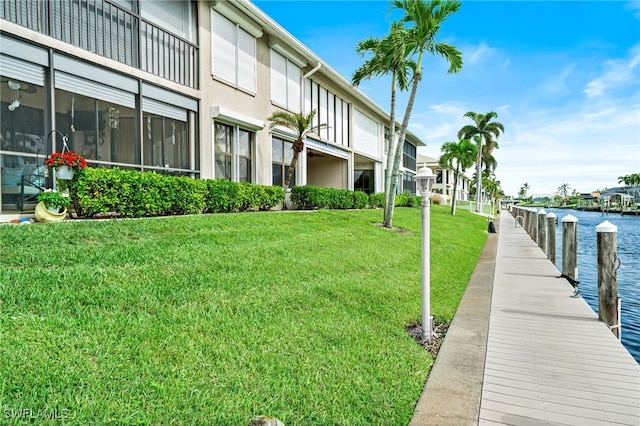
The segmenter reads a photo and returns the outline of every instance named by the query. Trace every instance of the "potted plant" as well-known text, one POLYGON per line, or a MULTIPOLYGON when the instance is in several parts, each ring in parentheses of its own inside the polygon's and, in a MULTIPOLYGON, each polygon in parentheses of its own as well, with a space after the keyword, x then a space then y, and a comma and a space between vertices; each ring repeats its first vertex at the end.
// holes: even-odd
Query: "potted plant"
POLYGON ((76 172, 87 167, 88 164, 85 158, 76 152, 62 149, 64 150, 61 152, 55 152, 50 155, 45 162, 46 167, 53 167, 56 171, 56 175, 57 179, 71 180, 76 172))
POLYGON ((38 195, 39 204, 41 203, 52 213, 57 214, 64 213, 66 216, 66 209, 70 202, 70 197, 66 194, 64 194, 55 190, 47 189, 38 195))

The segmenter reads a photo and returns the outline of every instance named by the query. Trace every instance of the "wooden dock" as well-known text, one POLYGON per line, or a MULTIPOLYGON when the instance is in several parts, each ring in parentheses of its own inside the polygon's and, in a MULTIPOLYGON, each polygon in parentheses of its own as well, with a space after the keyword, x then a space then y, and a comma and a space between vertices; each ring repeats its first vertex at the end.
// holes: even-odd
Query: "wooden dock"
POLYGON ((563 278, 557 278, 561 273, 520 227, 516 228, 512 216, 502 215, 495 272, 479 424, 483 425, 502 424, 522 425, 527 424, 597 425, 610 424, 640 425, 640 366, 586 302, 581 298, 570 298, 574 288, 563 278))
MULTIPOLYGON (((633 425, 640 426, 640 366, 582 298, 571 298, 574 288, 563 278, 558 278, 560 272, 508 213, 499 215, 498 235, 490 235, 490 243, 495 246, 495 267, 493 274, 485 273, 477 279, 472 276, 473 285, 466 292, 418 403, 410 425, 633 425), (470 308, 488 312, 488 323, 481 324, 476 313, 465 312, 470 308), (465 320, 476 316, 476 321, 465 320)), ((480 262, 477 269, 488 267, 480 262)))

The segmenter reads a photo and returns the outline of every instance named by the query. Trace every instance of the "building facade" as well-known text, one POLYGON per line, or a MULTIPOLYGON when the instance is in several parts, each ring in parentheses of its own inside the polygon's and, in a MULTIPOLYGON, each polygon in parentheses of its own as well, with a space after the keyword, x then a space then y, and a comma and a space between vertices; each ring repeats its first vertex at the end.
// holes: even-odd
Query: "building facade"
MULTIPOLYGON (((282 185, 292 156, 293 135, 287 129, 271 129, 267 118, 276 110, 307 113, 316 109, 316 124, 327 124, 326 128, 308 137, 294 174, 294 184, 361 190, 369 193, 382 192, 389 115, 385 111, 249 1, 73 0, 6 0, 0 3, 0 152, 2 209, 28 209, 28 196, 54 184, 44 171, 43 162, 49 153, 62 150, 62 135, 68 138, 68 148, 84 155, 92 167, 115 167, 203 178, 219 178, 269 185, 282 185)), ((425 145, 410 132, 405 143, 398 188, 415 190, 417 147, 425 145)))

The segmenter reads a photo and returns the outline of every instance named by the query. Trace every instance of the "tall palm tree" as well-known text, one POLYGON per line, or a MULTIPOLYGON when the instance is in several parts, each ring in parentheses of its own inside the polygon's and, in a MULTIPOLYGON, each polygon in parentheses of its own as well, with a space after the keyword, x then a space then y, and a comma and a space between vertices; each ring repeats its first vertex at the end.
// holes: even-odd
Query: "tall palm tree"
POLYGON ((530 185, 526 182, 525 182, 522 187, 522 190, 523 188, 525 195, 525 199, 527 196, 529 188, 530 190, 530 185))
POLYGON ((563 199, 563 204, 566 200, 569 192, 569 189, 571 189, 570 185, 567 183, 562 183, 558 188, 558 192, 562 195, 563 199))
POLYGON ((451 210, 451 215, 455 215, 457 194, 457 186, 460 173, 464 173, 466 169, 474 163, 477 153, 477 147, 470 141, 466 139, 458 142, 446 142, 441 147, 441 156, 439 162, 441 166, 452 169, 455 163, 454 183, 451 210))
MULTIPOLYGON (((484 167, 485 172, 490 173, 494 172, 498 164, 496 159, 491 152, 489 145, 482 145, 482 160, 484 167)), ((497 144, 496 147, 497 149, 497 144)))
POLYGON ((419 84, 422 78, 422 66, 425 54, 440 55, 449 63, 448 73, 457 73, 462 67, 462 56, 456 47, 445 43, 436 42, 436 37, 441 25, 447 18, 458 10, 461 4, 456 0, 449 1, 435 0, 393 0, 392 4, 395 8, 403 10, 405 14, 401 20, 407 30, 407 37, 406 41, 409 53, 417 56, 416 63, 409 97, 395 151, 387 204, 385 208, 385 219, 383 225, 391 229, 393 215, 398 174, 408 127, 419 84))
POLYGON ((291 180, 297 164, 299 153, 304 150, 304 140, 309 133, 313 132, 317 133, 328 125, 324 123, 313 126, 313 121, 317 110, 313 110, 307 114, 299 113, 293 113, 285 111, 275 111, 269 118, 271 130, 276 126, 280 126, 288 129, 294 134, 295 140, 293 143, 293 155, 284 183, 284 187, 285 191, 289 188, 291 180))
POLYGON ((387 160, 384 179, 385 202, 384 219, 384 224, 392 213, 388 207, 391 194, 391 177, 395 155, 397 149, 395 112, 396 108, 396 88, 404 91, 408 90, 410 82, 410 75, 415 73, 416 65, 415 61, 408 57, 409 51, 405 42, 408 38, 406 29, 398 22, 394 22, 388 35, 384 38, 369 38, 362 41, 356 46, 356 52, 362 56, 368 53, 372 54, 371 58, 355 71, 352 77, 352 83, 357 87, 363 80, 367 80, 374 76, 391 74, 391 99, 389 125, 389 143, 387 151, 387 160))
POLYGON ((482 186, 481 177, 482 161, 483 145, 487 145, 494 148, 488 148, 489 153, 498 146, 496 140, 504 130, 504 126, 500 123, 492 120, 498 117, 497 113, 493 111, 483 114, 470 111, 463 115, 469 118, 474 122, 474 125, 465 125, 458 133, 458 139, 472 139, 476 140, 478 151, 476 165, 476 203, 478 212, 482 212, 482 186), (473 137, 478 136, 478 138, 473 137))

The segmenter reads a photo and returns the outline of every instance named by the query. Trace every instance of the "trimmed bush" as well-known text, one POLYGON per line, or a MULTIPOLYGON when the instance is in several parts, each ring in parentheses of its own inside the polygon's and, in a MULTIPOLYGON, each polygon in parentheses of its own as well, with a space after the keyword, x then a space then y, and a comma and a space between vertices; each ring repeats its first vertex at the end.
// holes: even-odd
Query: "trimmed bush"
POLYGON ((311 185, 293 187, 291 191, 291 201, 296 205, 297 209, 306 210, 320 209, 324 208, 329 209, 359 209, 366 208, 369 198, 367 194, 361 191, 354 191, 343 189, 327 188, 323 188, 311 185))
POLYGON ((115 168, 87 168, 73 181, 71 189, 74 197, 74 207, 79 217, 94 217, 104 214, 126 217, 135 217, 198 214, 204 212, 215 213, 251 210, 268 210, 284 202, 284 190, 280 187, 273 187, 248 183, 238 183, 220 179, 208 180, 195 179, 185 176, 176 176, 160 174, 156 172, 145 172, 115 168))

